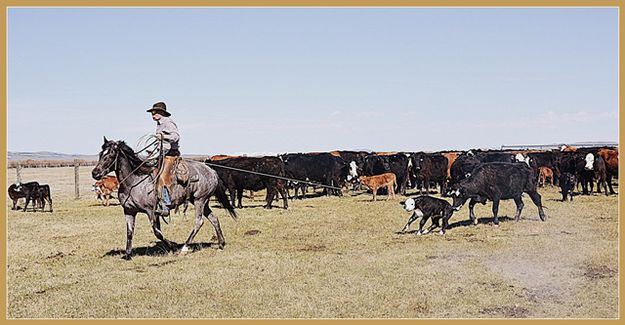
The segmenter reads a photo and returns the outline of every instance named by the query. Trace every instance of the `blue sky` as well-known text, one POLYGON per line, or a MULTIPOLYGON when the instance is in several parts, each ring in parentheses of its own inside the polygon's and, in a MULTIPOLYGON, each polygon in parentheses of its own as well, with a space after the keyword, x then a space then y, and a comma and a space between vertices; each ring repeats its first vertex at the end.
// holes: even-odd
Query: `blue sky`
POLYGON ((618 8, 90 8, 10 8, 8 14, 8 151, 52 151, 77 154, 96 154, 104 137, 125 140, 133 146, 138 138, 155 130, 155 123, 145 111, 157 101, 165 101, 180 129, 182 154, 268 153, 354 149, 418 151, 486 147, 515 144, 570 143, 584 141, 618 141, 618 8))

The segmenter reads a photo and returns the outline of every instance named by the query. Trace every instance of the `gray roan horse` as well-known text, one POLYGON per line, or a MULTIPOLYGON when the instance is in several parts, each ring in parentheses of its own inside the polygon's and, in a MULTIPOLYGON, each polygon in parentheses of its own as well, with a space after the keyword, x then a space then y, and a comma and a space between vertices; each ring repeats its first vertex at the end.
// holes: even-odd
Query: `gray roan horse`
MULTIPOLYGON (((104 143, 99 154, 99 160, 92 172, 92 177, 97 181, 113 170, 120 182, 118 196, 124 211, 127 227, 127 239, 125 253, 122 258, 127 260, 131 259, 133 233, 135 225, 135 219, 138 212, 147 214, 155 236, 173 251, 176 244, 165 239, 160 229, 160 220, 153 210, 156 206, 157 200, 154 190, 154 167, 149 166, 123 141, 109 141, 104 136, 104 143)), ((225 243, 218 219, 209 207, 209 198, 214 194, 223 207, 229 212, 230 216, 236 220, 236 214, 225 193, 225 189, 215 171, 203 163, 196 161, 186 160, 189 171, 190 180, 186 187, 176 183, 172 186, 171 201, 175 208, 188 200, 196 207, 196 215, 194 228, 180 251, 185 254, 189 249, 189 245, 203 224, 203 216, 207 218, 215 228, 219 244, 219 249, 224 249, 225 243)))

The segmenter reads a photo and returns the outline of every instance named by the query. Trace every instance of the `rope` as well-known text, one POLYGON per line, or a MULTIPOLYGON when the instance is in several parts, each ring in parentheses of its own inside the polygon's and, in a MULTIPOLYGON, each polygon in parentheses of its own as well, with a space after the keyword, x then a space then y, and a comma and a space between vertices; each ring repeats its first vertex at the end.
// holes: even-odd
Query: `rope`
POLYGON ((221 165, 205 162, 206 165, 213 167, 217 167, 227 169, 253 174, 285 180, 302 183, 309 185, 327 188, 338 190, 342 190, 341 188, 333 186, 301 180, 280 176, 274 175, 242 169, 237 168, 228 166, 221 165))

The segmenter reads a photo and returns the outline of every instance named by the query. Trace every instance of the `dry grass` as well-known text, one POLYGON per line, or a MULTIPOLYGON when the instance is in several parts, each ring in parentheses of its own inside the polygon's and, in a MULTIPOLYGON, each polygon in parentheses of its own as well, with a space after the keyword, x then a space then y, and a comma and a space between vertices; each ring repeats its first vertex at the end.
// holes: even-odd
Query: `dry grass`
MULTIPOLYGON (((225 251, 216 250, 213 228, 207 222, 196 238, 195 252, 185 256, 177 256, 164 251, 153 235, 146 217, 139 216, 134 243, 134 259, 128 263, 119 258, 125 243, 125 226, 120 206, 103 207, 90 192, 90 168, 81 167, 81 200, 73 200, 73 168, 24 169, 23 179, 52 184, 55 213, 8 211, 8 318, 618 318, 618 197, 576 197, 572 204, 555 201, 560 196, 556 188, 541 189, 548 218, 546 222, 539 221, 536 208, 527 197, 520 223, 503 217, 500 227, 491 226, 491 204, 477 206, 477 215, 485 217, 478 226, 469 226, 466 206, 451 218, 452 227, 444 237, 436 233, 418 237, 414 233, 398 234, 408 217, 396 201, 370 202, 371 194, 347 195, 341 198, 320 197, 290 202, 290 209, 263 210, 261 201, 245 201, 238 221, 231 220, 222 209, 217 209, 227 243, 225 251)), ((166 237, 180 243, 185 240, 192 227, 192 207, 188 217, 174 215, 169 225, 163 225, 166 237)), ((514 202, 504 201, 499 215, 513 217, 514 202)))

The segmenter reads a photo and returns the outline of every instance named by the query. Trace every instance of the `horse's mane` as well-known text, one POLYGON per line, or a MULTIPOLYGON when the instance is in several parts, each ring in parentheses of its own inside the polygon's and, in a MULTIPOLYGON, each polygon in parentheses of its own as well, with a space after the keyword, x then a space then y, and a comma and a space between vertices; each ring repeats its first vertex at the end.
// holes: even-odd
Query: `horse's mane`
POLYGON ((133 170, 137 170, 133 173, 140 174, 145 174, 149 173, 154 169, 154 165, 152 162, 141 159, 134 151, 134 150, 123 141, 119 141, 118 145, 120 149, 123 153, 125 157, 127 157, 131 166, 133 170))

